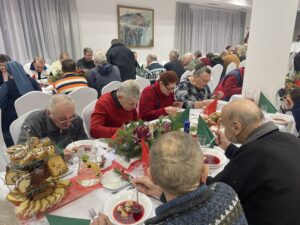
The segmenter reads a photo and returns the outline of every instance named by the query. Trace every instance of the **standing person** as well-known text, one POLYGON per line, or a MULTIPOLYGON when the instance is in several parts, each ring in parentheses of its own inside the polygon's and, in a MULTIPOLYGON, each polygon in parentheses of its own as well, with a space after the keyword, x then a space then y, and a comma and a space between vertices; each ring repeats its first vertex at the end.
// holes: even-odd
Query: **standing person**
POLYGON ((14 143, 10 133, 9 128, 12 122, 17 119, 17 115, 14 104, 16 100, 23 95, 31 91, 36 90, 40 90, 39 86, 35 79, 29 77, 25 72, 22 65, 15 61, 11 61, 6 64, 6 68, 7 72, 11 75, 12 79, 9 80, 0 86, 0 107, 2 111, 2 130, 4 137, 5 142, 7 147, 12 146, 14 143))
POLYGON ((180 81, 180 79, 181 75, 185 72, 184 68, 182 64, 179 59, 179 51, 175 49, 172 49, 169 54, 169 58, 170 62, 166 63, 164 66, 167 71, 174 71, 177 75, 180 81))
POLYGON ((80 59, 77 61, 77 65, 78 69, 89 70, 95 67, 95 64, 93 58, 93 51, 92 49, 87 47, 88 48, 84 48, 83 53, 84 53, 84 57, 80 59))
POLYGON ((121 40, 117 39, 113 39, 111 42, 111 46, 107 52, 106 54, 107 60, 110 63, 118 67, 120 71, 122 81, 125 81, 131 79, 136 79, 136 61, 133 52, 123 44, 121 40))
POLYGON ((300 140, 291 134, 279 131, 278 127, 271 122, 264 122, 264 115, 255 103, 249 100, 244 99, 234 101, 227 104, 223 107, 221 114, 221 120, 225 130, 225 136, 222 131, 218 131, 216 142, 225 152, 226 157, 230 159, 229 163, 225 167, 219 174, 212 178, 208 179, 207 183, 220 182, 226 183, 234 189, 238 195, 243 207, 249 225, 289 225, 300 224, 299 204, 300 200, 299 189, 300 191, 300 181, 299 176, 300 166, 299 162, 300 156, 299 145, 300 147, 300 140), (238 143, 242 145, 238 147, 229 142, 238 143))
POLYGON ((121 81, 121 77, 119 68, 107 62, 106 56, 104 51, 98 50, 100 51, 96 51, 94 59, 95 61, 96 67, 92 69, 88 72, 87 79, 89 87, 96 89, 98 93, 98 97, 102 96, 101 95, 102 88, 108 84, 113 81, 121 81))
POLYGON ((45 79, 47 79, 50 74, 52 70, 51 66, 45 63, 45 59, 41 56, 36 56, 33 61, 30 63, 25 64, 24 67, 25 73, 26 73, 31 77, 38 80, 45 79))
POLYGON ((0 54, 0 86, 5 82, 11 79, 11 78, 6 69, 6 63, 10 61, 11 61, 10 57, 4 54, 0 54))

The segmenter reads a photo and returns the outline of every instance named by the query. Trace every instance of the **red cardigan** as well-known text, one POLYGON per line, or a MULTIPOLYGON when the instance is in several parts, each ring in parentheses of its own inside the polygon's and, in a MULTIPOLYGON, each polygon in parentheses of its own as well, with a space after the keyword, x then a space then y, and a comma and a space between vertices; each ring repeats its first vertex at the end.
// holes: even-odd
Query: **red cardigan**
POLYGON ((174 101, 174 93, 172 93, 168 96, 162 93, 160 87, 159 82, 154 83, 156 84, 147 87, 143 90, 139 104, 139 117, 144 120, 148 121, 156 119, 161 116, 164 115, 168 115, 166 111, 165 112, 165 107, 169 106, 173 106, 172 105, 174 101), (156 94, 154 90, 154 88, 156 90, 156 94))
POLYGON ((91 122, 90 133, 93 138, 111 138, 122 125, 122 124, 126 124, 131 121, 135 121, 138 119, 136 110, 128 111, 122 108, 118 101, 112 97, 112 92, 103 95, 99 98, 96 104, 95 109, 91 117, 91 122))

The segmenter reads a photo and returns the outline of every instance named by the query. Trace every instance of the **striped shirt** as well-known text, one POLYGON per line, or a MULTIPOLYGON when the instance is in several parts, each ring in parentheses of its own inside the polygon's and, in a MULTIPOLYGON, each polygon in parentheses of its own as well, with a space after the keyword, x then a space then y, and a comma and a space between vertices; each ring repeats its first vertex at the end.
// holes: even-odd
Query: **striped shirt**
POLYGON ((60 79, 56 81, 53 85, 53 92, 56 93, 62 93, 67 94, 79 88, 83 87, 87 87, 87 80, 83 77, 79 76, 75 74, 66 74, 60 79))

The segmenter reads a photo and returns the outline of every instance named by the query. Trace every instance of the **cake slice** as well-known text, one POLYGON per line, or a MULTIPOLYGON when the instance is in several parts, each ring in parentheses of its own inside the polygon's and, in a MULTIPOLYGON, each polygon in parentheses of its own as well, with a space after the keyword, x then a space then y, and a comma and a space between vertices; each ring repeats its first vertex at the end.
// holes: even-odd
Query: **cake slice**
POLYGON ((30 201, 28 198, 27 200, 23 202, 18 206, 16 208, 16 214, 19 215, 23 215, 25 211, 30 205, 30 201))
POLYGON ((21 176, 16 182, 16 188, 22 193, 26 193, 31 184, 31 178, 30 174, 28 174, 21 176))
POLYGON ((49 201, 45 198, 41 199, 41 207, 40 211, 43 212, 45 212, 50 206, 50 205, 49 201))
POLYGON ((63 174, 68 171, 68 168, 62 157, 60 155, 56 155, 48 159, 47 164, 49 171, 52 177, 57 177, 63 174))

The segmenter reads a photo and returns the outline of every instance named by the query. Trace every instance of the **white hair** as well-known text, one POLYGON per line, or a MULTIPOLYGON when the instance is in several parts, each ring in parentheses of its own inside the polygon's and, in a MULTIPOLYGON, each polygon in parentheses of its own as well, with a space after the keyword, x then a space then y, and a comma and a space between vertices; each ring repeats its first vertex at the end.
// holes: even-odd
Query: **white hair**
POLYGON ((65 94, 54 94, 56 95, 52 95, 48 103, 47 109, 50 111, 53 111, 57 104, 60 103, 64 104, 65 106, 69 105, 73 105, 75 108, 75 105, 73 99, 69 96, 65 94))
POLYGON ((139 100, 140 98, 140 88, 136 82, 135 80, 127 80, 123 82, 118 91, 118 95, 122 96, 127 99, 132 98, 139 100))
POLYGON ((94 55, 94 61, 96 65, 100 65, 106 63, 107 61, 106 55, 104 51, 102 50, 97 50, 94 55))

